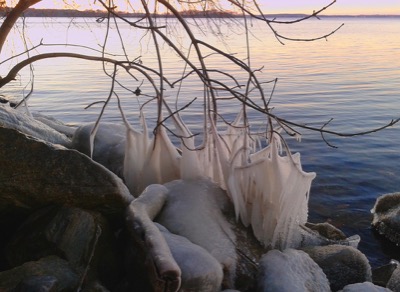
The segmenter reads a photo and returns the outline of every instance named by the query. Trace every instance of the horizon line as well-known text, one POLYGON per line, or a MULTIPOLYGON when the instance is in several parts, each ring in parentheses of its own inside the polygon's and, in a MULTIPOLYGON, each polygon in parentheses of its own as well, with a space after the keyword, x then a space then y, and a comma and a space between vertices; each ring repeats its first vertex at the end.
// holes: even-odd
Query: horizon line
MULTIPOLYGON (((60 12, 63 11, 67 12, 84 13, 95 13, 99 14, 108 12, 104 10, 100 10, 86 9, 82 10, 66 8, 38 8, 30 7, 24 12, 37 11, 37 12, 44 11, 42 12, 49 11, 47 12, 54 11, 60 12)), ((314 17, 316 18, 321 17, 400 17, 400 14, 375 13, 373 14, 364 13, 356 14, 336 14, 320 14, 314 17)), ((310 14, 304 13, 266 13, 262 15, 269 16, 289 17, 292 16, 310 16, 310 14)), ((237 17, 243 17, 243 16, 232 11, 212 11, 207 11, 211 14, 218 14, 237 17)), ((123 14, 142 15, 146 13, 139 12, 115 11, 119 13, 123 14)), ((194 17, 197 13, 200 16, 205 11, 192 11, 194 17)), ((0 12, 6 11, 7 9, 11 9, 14 7, 3 7, 0 12)), ((167 16, 172 15, 167 13, 161 13, 157 15, 163 16, 167 16)), ((187 11, 182 14, 191 16, 191 11, 187 11)))

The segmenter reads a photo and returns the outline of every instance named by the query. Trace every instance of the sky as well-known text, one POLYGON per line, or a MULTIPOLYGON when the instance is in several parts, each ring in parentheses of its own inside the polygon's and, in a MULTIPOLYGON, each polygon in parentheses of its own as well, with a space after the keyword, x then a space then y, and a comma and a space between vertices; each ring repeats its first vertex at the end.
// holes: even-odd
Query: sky
MULTIPOLYGON (((395 14, 400 15, 400 0, 337 0, 335 4, 328 9, 324 14, 345 14, 349 15, 372 14, 395 14)), ((312 13, 313 10, 318 10, 332 2, 329 0, 257 0, 265 14, 266 13, 312 13)), ((101 6, 92 4, 97 1, 89 0, 43 0, 34 6, 36 8, 72 8, 78 4, 80 9, 97 9, 101 6), (71 5, 67 5, 64 3, 72 3, 71 5)), ((126 9, 126 0, 114 0, 119 7, 119 8, 126 9)), ((136 7, 140 5, 140 0, 129 0, 136 7)), ((229 5, 226 4, 228 0, 220 0, 223 6, 229 9, 229 5)), ((18 0, 7 0, 8 5, 16 2, 18 0)))

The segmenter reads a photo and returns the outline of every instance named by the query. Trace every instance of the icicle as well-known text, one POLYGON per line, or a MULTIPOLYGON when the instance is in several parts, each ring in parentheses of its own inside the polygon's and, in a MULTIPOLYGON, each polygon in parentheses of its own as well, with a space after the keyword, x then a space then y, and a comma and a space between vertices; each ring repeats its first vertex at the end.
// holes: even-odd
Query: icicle
POLYGON ((153 146, 150 150, 143 170, 142 187, 143 189, 148 185, 155 183, 162 184, 180 178, 180 161, 181 157, 176 148, 172 143, 169 138, 164 128, 160 126, 155 137, 153 141, 153 146))
POLYGON ((228 189, 234 203, 236 216, 240 218, 245 226, 251 225, 255 235, 264 245, 277 248, 297 247, 300 231, 297 225, 306 223, 308 197, 311 181, 315 177, 315 173, 305 173, 301 168, 299 155, 279 156, 280 137, 275 133, 268 146, 257 153, 250 155, 251 162, 246 165, 236 166, 232 164, 228 181, 228 189))
POLYGON ((127 130, 127 137, 126 141, 123 173, 127 187, 134 196, 136 196, 141 193, 142 189, 144 189, 142 181, 143 181, 143 170, 145 166, 151 143, 148 137, 147 132, 141 133, 137 131, 130 126, 127 130))

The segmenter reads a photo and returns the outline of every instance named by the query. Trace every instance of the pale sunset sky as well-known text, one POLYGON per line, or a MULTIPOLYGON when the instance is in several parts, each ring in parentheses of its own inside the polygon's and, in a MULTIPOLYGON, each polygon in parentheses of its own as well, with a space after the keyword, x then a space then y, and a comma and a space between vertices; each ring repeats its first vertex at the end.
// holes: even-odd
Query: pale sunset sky
MULTIPOLYGON (((400 15, 400 0, 337 0, 337 2, 324 13, 327 14, 345 14, 349 15, 370 14, 391 14, 400 15)), ((332 2, 328 0, 259 0, 258 2, 265 13, 310 13, 314 10, 317 10, 332 2)), ((32 7, 37 8, 72 8, 78 4, 80 9, 96 9, 100 8, 100 4, 92 4, 96 2, 92 0, 42 0, 41 2, 32 7)), ((126 0, 115 0, 116 5, 123 10, 127 9, 126 0)), ((136 8, 140 7, 140 0, 130 0, 131 5, 136 9, 136 8)), ((228 9, 230 8, 226 0, 221 0, 222 5, 228 9)), ((13 6, 17 0, 7 0, 7 4, 13 6)))

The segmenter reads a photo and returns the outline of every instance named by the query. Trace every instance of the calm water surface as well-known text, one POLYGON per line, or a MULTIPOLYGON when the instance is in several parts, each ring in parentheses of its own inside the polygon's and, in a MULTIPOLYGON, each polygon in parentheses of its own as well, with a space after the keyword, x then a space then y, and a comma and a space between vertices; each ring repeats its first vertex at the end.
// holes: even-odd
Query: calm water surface
MULTIPOLYGON (((287 42, 283 45, 279 44, 265 26, 252 22, 252 68, 263 68, 259 78, 264 81, 275 78, 279 79, 271 104, 274 108, 273 112, 286 119, 318 127, 333 118, 327 128, 334 131, 350 133, 379 127, 400 116, 400 18, 328 18, 290 26, 284 25, 276 27, 279 32, 294 37, 315 37, 333 30, 343 22, 345 26, 328 39, 315 42, 287 42)), ((347 138, 326 135, 327 142, 339 148, 331 148, 324 142, 319 133, 303 131, 301 144, 288 138, 292 150, 302 154, 303 169, 318 173, 311 190, 309 217, 310 222, 329 221, 349 235, 357 234, 361 236, 360 250, 365 253, 374 267, 386 263, 392 258, 400 259, 400 249, 387 243, 373 233, 370 227, 371 211, 377 197, 386 193, 400 191, 400 124, 387 130, 366 136, 347 138)), ((30 104, 32 110, 52 115, 67 123, 76 124, 95 121, 100 109, 98 105, 85 110, 87 104, 107 99, 110 80, 103 72, 101 64, 69 59, 52 59, 35 63, 34 92, 31 97, 30 104)), ((104 41, 105 23, 96 23, 94 19, 35 19, 26 19, 26 32, 30 35, 29 46, 36 45, 43 39, 44 44, 68 43, 94 46, 98 50, 104 41)), ((196 31, 198 36, 244 60, 246 56, 244 30, 240 24, 216 19, 213 24, 196 31)), ((156 68, 152 43, 147 35, 142 35, 127 26, 121 26, 127 52, 132 59, 139 57, 146 66, 156 68)), ((166 45, 161 44, 166 74, 172 80, 178 79, 184 66, 166 45)), ((117 87, 126 112, 132 123, 137 123, 138 106, 149 98, 143 97, 138 98, 117 87)), ((189 78, 180 92, 179 105, 183 106, 195 97, 201 97, 202 87, 194 78, 189 78)), ((20 98, 30 87, 24 89, 29 79, 29 70, 24 70, 17 81, 2 91, 9 98, 20 98)), ((202 101, 196 102, 182 115, 194 132, 200 128, 202 101)), ((238 78, 246 77, 224 59, 212 55, 206 60, 212 68, 223 68, 238 78)), ((143 77, 134 82, 121 71, 117 75, 123 83, 133 88, 140 86, 143 93, 153 95, 150 86, 145 83, 141 84, 143 77)), ((167 26, 169 35, 177 38, 184 50, 188 45, 175 21, 169 20, 167 26)), ((117 54, 122 52, 119 43, 119 36, 113 27, 107 46, 108 51, 117 54)), ((237 109, 237 103, 224 101, 220 103, 220 109, 226 119, 232 119, 237 109)), ((119 122, 121 117, 113 100, 105 114, 104 120, 119 122)), ((23 33, 21 28, 7 45, 9 51, 20 52, 19 35, 23 33)), ((57 46, 58 51, 87 52, 84 48, 57 46)), ((174 102, 178 90, 166 89, 165 95, 170 102, 174 102)), ((145 111, 149 118, 154 120, 154 107, 148 106, 145 111)), ((264 119, 255 113, 251 113, 253 120, 258 121, 261 128, 264 119)), ((38 47, 39 52, 52 51, 55 47, 38 47)), ((4 63, 0 68, 2 76, 8 67, 4 63)), ((266 85, 266 93, 270 90, 270 85, 266 85)))

